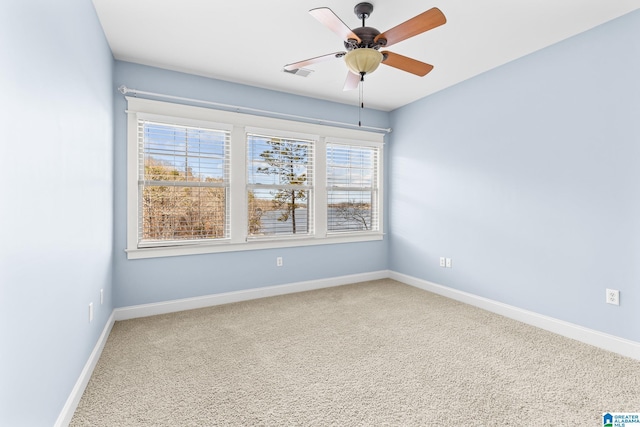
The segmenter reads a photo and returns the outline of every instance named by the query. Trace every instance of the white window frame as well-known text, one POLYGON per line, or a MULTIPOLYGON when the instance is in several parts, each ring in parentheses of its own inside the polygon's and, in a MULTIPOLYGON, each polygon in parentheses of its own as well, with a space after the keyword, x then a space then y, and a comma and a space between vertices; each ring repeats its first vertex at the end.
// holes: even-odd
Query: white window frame
POLYGON ((384 202, 383 185, 384 137, 381 133, 273 118, 133 97, 126 97, 128 118, 127 143, 127 246, 126 251, 128 259, 133 259, 276 248, 382 240, 384 235, 384 202), (177 124, 189 124, 227 126, 231 128, 229 205, 231 222, 229 238, 192 242, 180 245, 156 247, 143 247, 138 245, 139 210, 138 195, 138 141, 137 130, 139 117, 161 117, 166 120, 175 119, 177 124), (248 238, 247 175, 246 171, 247 153, 246 134, 257 129, 275 130, 278 134, 308 139, 311 135, 316 142, 314 158, 313 195, 311 202, 314 220, 314 234, 302 236, 278 236, 271 238, 248 238), (379 148, 378 169, 378 213, 379 229, 375 231, 366 231, 327 233, 327 212, 326 141, 373 146, 379 148))

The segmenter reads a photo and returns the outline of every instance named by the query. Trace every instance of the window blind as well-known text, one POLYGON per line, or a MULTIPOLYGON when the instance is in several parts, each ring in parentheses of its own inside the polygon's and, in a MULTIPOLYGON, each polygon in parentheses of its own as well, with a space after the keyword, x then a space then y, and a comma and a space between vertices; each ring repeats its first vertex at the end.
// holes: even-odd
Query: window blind
POLYGON ((379 230, 378 207, 378 170, 379 148, 368 146, 342 144, 329 142, 327 146, 327 232, 334 232, 375 231, 379 230))
POLYGON ((185 244, 214 239, 224 239, 229 237, 229 202, 230 134, 228 130, 213 129, 138 119, 138 186, 139 216, 138 239, 140 247, 185 244))

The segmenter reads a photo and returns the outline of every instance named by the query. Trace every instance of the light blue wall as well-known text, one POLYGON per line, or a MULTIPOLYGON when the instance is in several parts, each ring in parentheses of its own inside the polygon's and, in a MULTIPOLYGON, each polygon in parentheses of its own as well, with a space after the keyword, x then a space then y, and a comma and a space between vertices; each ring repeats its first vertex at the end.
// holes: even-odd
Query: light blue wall
POLYGON ((631 340, 640 341, 640 147, 640 10, 392 112, 390 186, 390 268, 396 271, 631 340), (621 290, 620 307, 604 304, 606 287, 621 290), (453 258, 453 269, 444 269, 437 266, 440 255, 453 258))
MULTIPOLYGON (((127 260, 124 250, 126 245, 126 104, 124 96, 117 96, 115 102, 115 257, 114 284, 115 306, 119 307, 227 292, 387 269, 387 245, 386 241, 266 250, 149 259, 127 260), (284 257, 285 267, 277 268, 274 262, 277 256, 284 257)), ((171 95, 335 121, 347 121, 358 118, 356 107, 298 96, 124 62, 116 61, 115 74, 115 86, 125 85, 134 89, 171 95)), ((362 119, 365 125, 387 128, 389 124, 389 113, 368 109, 362 119)))
POLYGON ((113 193, 113 60, 91 2, 87 0, 3 0, 0 4, 0 123, 2 129, 0 157, 0 328, 0 426, 50 426, 54 424, 111 313, 113 193), (92 300, 96 306, 94 322, 88 323, 88 305, 92 300), (106 291, 105 305, 99 305, 99 289, 106 291))

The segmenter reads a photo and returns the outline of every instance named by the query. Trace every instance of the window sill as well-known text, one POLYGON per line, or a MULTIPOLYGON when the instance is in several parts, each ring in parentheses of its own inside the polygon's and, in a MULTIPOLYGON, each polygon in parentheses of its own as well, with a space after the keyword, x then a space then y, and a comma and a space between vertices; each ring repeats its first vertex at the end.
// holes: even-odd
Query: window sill
POLYGON ((177 246, 138 248, 126 249, 127 259, 138 259, 179 256, 229 252, 297 247, 375 241, 383 240, 384 234, 380 232, 373 232, 369 233, 355 233, 333 234, 323 238, 311 237, 284 239, 273 239, 265 240, 257 239, 241 243, 232 243, 228 241, 177 246))

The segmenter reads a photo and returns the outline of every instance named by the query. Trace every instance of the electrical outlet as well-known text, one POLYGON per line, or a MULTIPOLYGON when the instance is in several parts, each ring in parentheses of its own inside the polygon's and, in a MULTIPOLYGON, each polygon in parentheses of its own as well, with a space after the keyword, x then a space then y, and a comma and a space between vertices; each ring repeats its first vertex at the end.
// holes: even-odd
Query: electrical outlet
POLYGON ((282 267, 283 265, 283 258, 281 257, 277 257, 276 262, 277 267, 282 267))
POLYGON ((102 305, 104 302, 104 290, 102 289, 100 289, 100 304, 102 305))
POLYGON ((89 303, 89 323, 91 323, 93 319, 94 315, 93 307, 93 303, 89 303))
POLYGON ((617 290, 610 289, 606 289, 606 303, 615 305, 619 305, 619 291, 617 290))
POLYGON ((440 257, 439 262, 439 266, 444 268, 445 266, 446 268, 446 264, 445 257, 440 257))
POLYGON ((452 268, 452 259, 450 258, 446 258, 445 264, 446 266, 446 268, 452 268))

